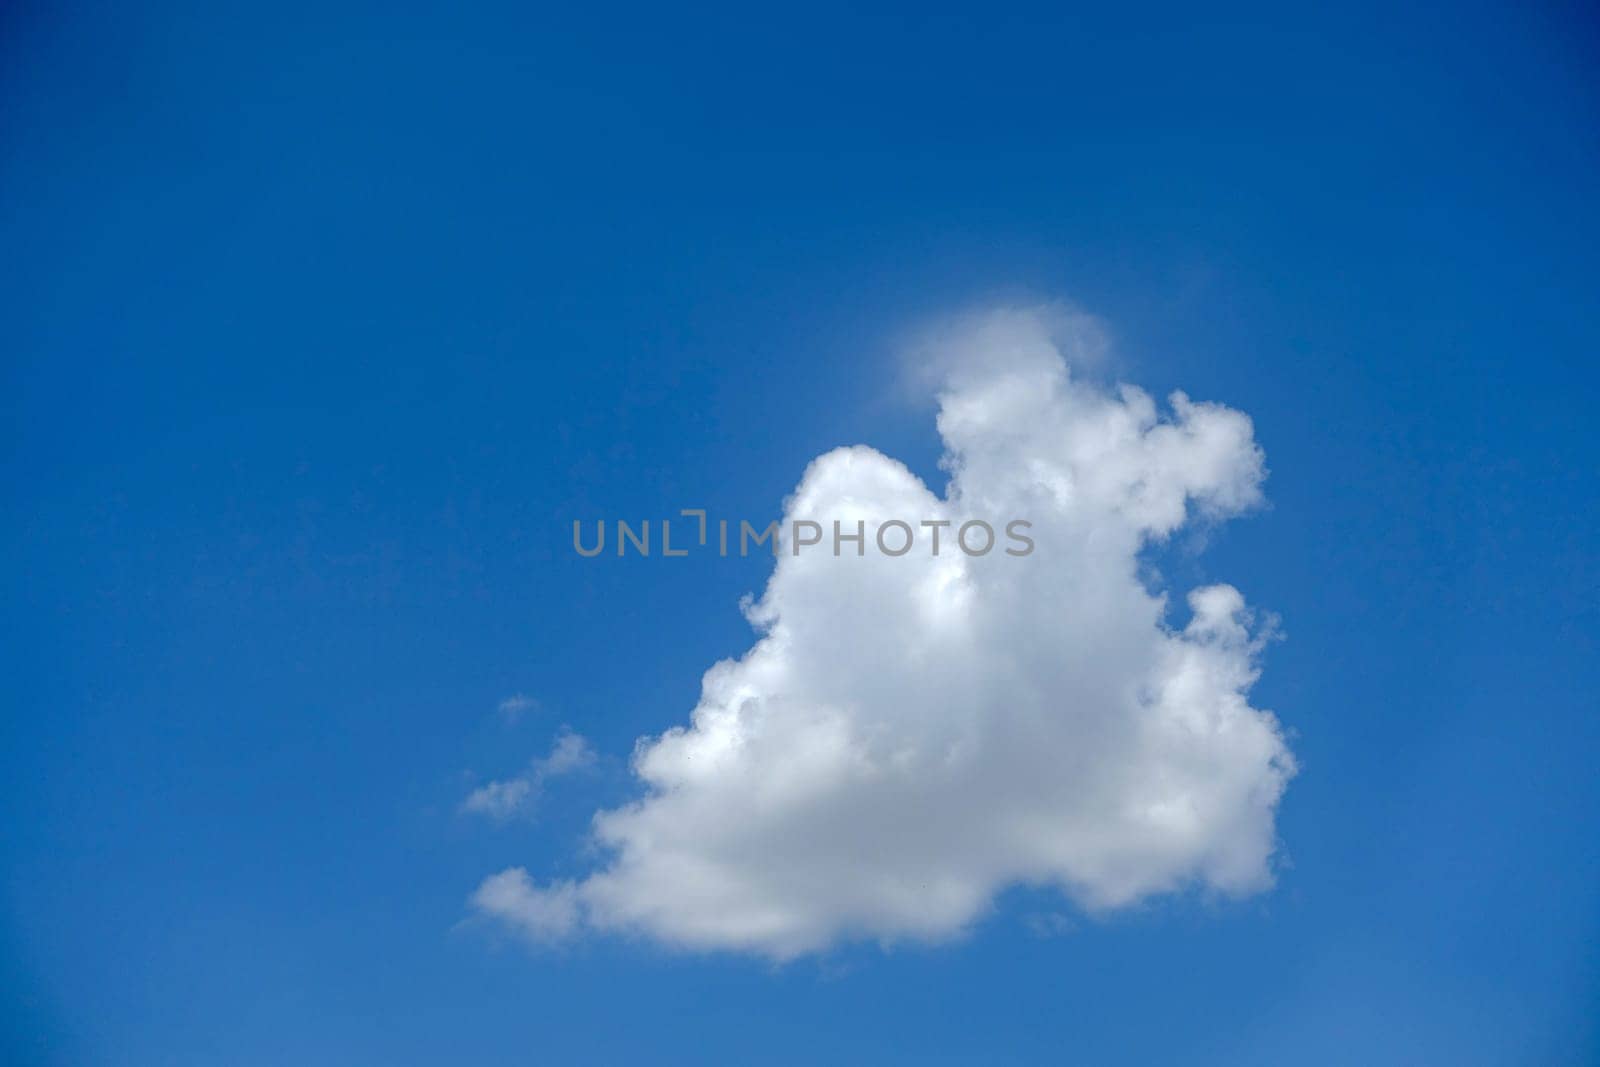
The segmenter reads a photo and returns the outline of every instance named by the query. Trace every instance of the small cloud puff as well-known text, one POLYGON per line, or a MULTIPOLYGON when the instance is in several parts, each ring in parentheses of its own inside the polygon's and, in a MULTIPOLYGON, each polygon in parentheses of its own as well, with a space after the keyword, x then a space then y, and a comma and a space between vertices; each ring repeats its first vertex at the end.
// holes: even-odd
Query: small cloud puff
POLYGON ((475 790, 462 801, 460 808, 462 813, 486 816, 497 821, 506 821, 515 816, 530 813, 545 783, 550 779, 592 766, 595 759, 592 749, 583 737, 564 729, 557 737, 549 754, 533 761, 523 773, 511 779, 492 781, 475 790))
POLYGON ((518 693, 501 701, 497 707, 497 711, 504 721, 509 724, 514 724, 526 713, 538 707, 538 701, 523 694, 518 693))

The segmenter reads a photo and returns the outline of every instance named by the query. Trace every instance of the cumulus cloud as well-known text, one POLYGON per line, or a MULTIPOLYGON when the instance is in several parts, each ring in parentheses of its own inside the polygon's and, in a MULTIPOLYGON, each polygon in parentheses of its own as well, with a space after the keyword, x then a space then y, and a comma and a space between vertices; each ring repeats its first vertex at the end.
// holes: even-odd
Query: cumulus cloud
POLYGON ((509 779, 492 781, 476 789, 463 800, 460 808, 463 813, 482 815, 500 822, 530 811, 547 780, 590 766, 595 758, 592 749, 583 737, 564 729, 557 737, 548 755, 534 760, 522 774, 509 779))
POLYGON ((762 597, 745 608, 759 639, 741 656, 710 667, 689 722, 639 743, 633 764, 643 795, 593 819, 601 864, 581 881, 541 884, 517 867, 486 880, 471 905, 537 941, 588 929, 641 935, 673 946, 791 958, 853 939, 939 941, 969 929, 1007 886, 1051 887, 1090 914, 1191 887, 1242 895, 1271 884, 1275 807, 1296 767, 1275 717, 1247 702, 1265 637, 1238 590, 1225 584, 1194 589, 1176 603, 1141 577, 1141 552, 1188 524, 1217 521, 1258 504, 1265 467, 1245 414, 1174 392, 1165 407, 1134 386, 1103 389, 1072 374, 1075 338, 1104 336, 1081 317, 1013 309, 946 326, 920 356, 938 371, 938 419, 950 484, 939 496, 902 464, 868 447, 841 448, 813 460, 785 507, 784 539, 798 519, 874 530, 885 521, 1029 519, 1037 548, 1024 557, 920 549, 899 557, 782 549, 762 597))

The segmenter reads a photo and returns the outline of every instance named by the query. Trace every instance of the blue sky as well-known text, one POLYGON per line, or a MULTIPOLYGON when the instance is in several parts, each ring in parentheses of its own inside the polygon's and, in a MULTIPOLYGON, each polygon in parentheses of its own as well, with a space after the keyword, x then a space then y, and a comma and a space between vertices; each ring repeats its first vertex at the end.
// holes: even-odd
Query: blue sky
POLYGON ((1600 1056, 1600 833, 1597 618, 1596 24, 1578 7, 1461 6, 1444 18, 1385 7, 886 13, 477 9, 63 5, 8 10, 0 65, 4 539, 3 1038, 9 1063, 1028 1062, 1581 1063, 1600 1056), (1277 810, 1276 886, 1239 899, 1179 892, 1095 918, 1043 887, 1010 887, 965 935, 936 945, 848 943, 786 963, 597 932, 530 948, 472 921, 467 899, 487 874, 518 865, 549 878, 583 878, 590 816, 639 795, 627 761, 636 741, 688 721, 704 669, 752 644, 737 602, 766 583, 771 560, 581 560, 569 549, 572 518, 659 517, 686 507, 773 518, 811 459, 840 444, 871 444, 941 488, 932 406, 905 390, 897 351, 924 323, 977 308, 1064 303, 1098 317, 1114 342, 1104 374, 1246 411, 1269 467, 1265 506, 1159 556, 1173 591, 1226 580, 1283 623, 1250 699, 1282 721, 1299 768, 1277 810), (533 817, 497 824, 461 814, 462 796, 545 755, 562 726, 588 739, 594 765, 546 781, 533 817), (511 723, 496 708, 515 693, 538 702, 511 723))

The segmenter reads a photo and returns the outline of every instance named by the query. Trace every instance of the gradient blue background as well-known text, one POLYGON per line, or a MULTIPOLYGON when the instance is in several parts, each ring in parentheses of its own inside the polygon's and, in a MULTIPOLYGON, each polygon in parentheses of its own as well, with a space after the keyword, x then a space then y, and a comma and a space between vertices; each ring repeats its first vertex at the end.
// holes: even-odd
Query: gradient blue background
POLYGON ((4 408, 0 1007, 6 1063, 112 1064, 798 1062, 1584 1063, 1600 1058, 1600 842, 1596 383, 1600 42, 1592 8, 1463 4, 1436 16, 1382 4, 1298 16, 1277 6, 864 15, 813 7, 450 13, 389 5, 21 4, 0 15, 0 402, 4 408), (1049 895, 1016 891, 969 940, 934 949, 857 947, 783 968, 603 939, 536 954, 459 924, 476 881, 513 863, 556 877, 580 871, 587 814, 632 795, 625 761, 634 739, 685 719, 704 667, 750 643, 735 602, 765 579, 761 561, 582 561, 569 550, 572 517, 659 517, 687 506, 769 517, 812 455, 839 443, 872 443, 937 478, 932 413, 896 389, 895 340, 925 317, 1001 300, 1067 299, 1105 318, 1117 339, 1116 374, 1246 409, 1269 456, 1271 507, 1165 563, 1175 585, 1226 579, 1285 621, 1256 696, 1292 727, 1303 768, 1280 809, 1286 863, 1275 891, 1244 903, 1173 899, 1042 939, 1027 924, 1049 895), (605 758, 597 773, 558 782, 533 825, 499 830, 454 814, 470 776, 506 775, 543 750, 562 722, 590 737, 605 758), (520 691, 543 707, 508 727, 494 706, 520 691))

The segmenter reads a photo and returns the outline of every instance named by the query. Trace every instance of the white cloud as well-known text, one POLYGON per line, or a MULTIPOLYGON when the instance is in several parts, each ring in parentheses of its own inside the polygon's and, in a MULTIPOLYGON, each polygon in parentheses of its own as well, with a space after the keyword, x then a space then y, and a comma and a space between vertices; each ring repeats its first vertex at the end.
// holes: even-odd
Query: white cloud
POLYGON ((462 801, 461 810, 466 813, 481 814, 499 820, 505 820, 527 807, 531 802, 533 786, 529 777, 523 776, 503 781, 492 781, 474 791, 462 801))
POLYGON ((642 799, 596 815, 593 830, 606 858, 585 880, 538 886, 518 867, 486 880, 471 905, 539 941, 585 928, 638 934, 687 949, 745 951, 783 960, 852 939, 936 941, 962 933, 987 912, 996 893, 1011 885, 1052 886, 1091 914, 1192 886, 1238 895, 1270 885, 1276 804, 1295 767, 1275 718, 1247 703, 1263 638, 1237 589, 1217 584, 1187 594, 1188 619, 1140 581, 1140 550, 1199 518, 1211 522, 1259 503, 1264 461, 1245 414, 1173 393, 1168 414, 1138 388, 1100 389, 1069 374, 1073 338, 1104 336, 1079 317, 1006 310, 948 328, 923 354, 940 373, 938 426, 952 480, 940 498, 901 464, 867 447, 842 448, 815 459, 786 505, 785 532, 796 519, 874 526, 886 520, 1030 519, 1037 549, 1025 557, 944 550, 891 557, 783 549, 763 596, 746 610, 761 637, 743 656, 711 667, 690 723, 641 742, 634 757, 642 799))
POLYGON ((472 896, 471 903, 477 911, 500 920, 521 935, 535 941, 553 941, 570 934, 579 922, 576 890, 571 882, 562 882, 542 888, 535 887, 524 868, 511 868, 485 880, 472 896))
POLYGON ((501 701, 497 708, 498 712, 507 723, 515 723, 527 712, 534 709, 539 705, 537 701, 519 692, 501 701))
POLYGON ((549 755, 535 764, 534 772, 540 780, 583 769, 593 764, 595 758, 592 749, 584 738, 568 730, 563 730, 557 737, 549 755))
POLYGON ((564 729, 556 739, 548 756, 534 760, 523 773, 511 779, 492 781, 475 790, 464 799, 461 805, 461 812, 482 815, 501 821, 529 812, 549 779, 588 767, 594 762, 594 752, 581 736, 564 729))

